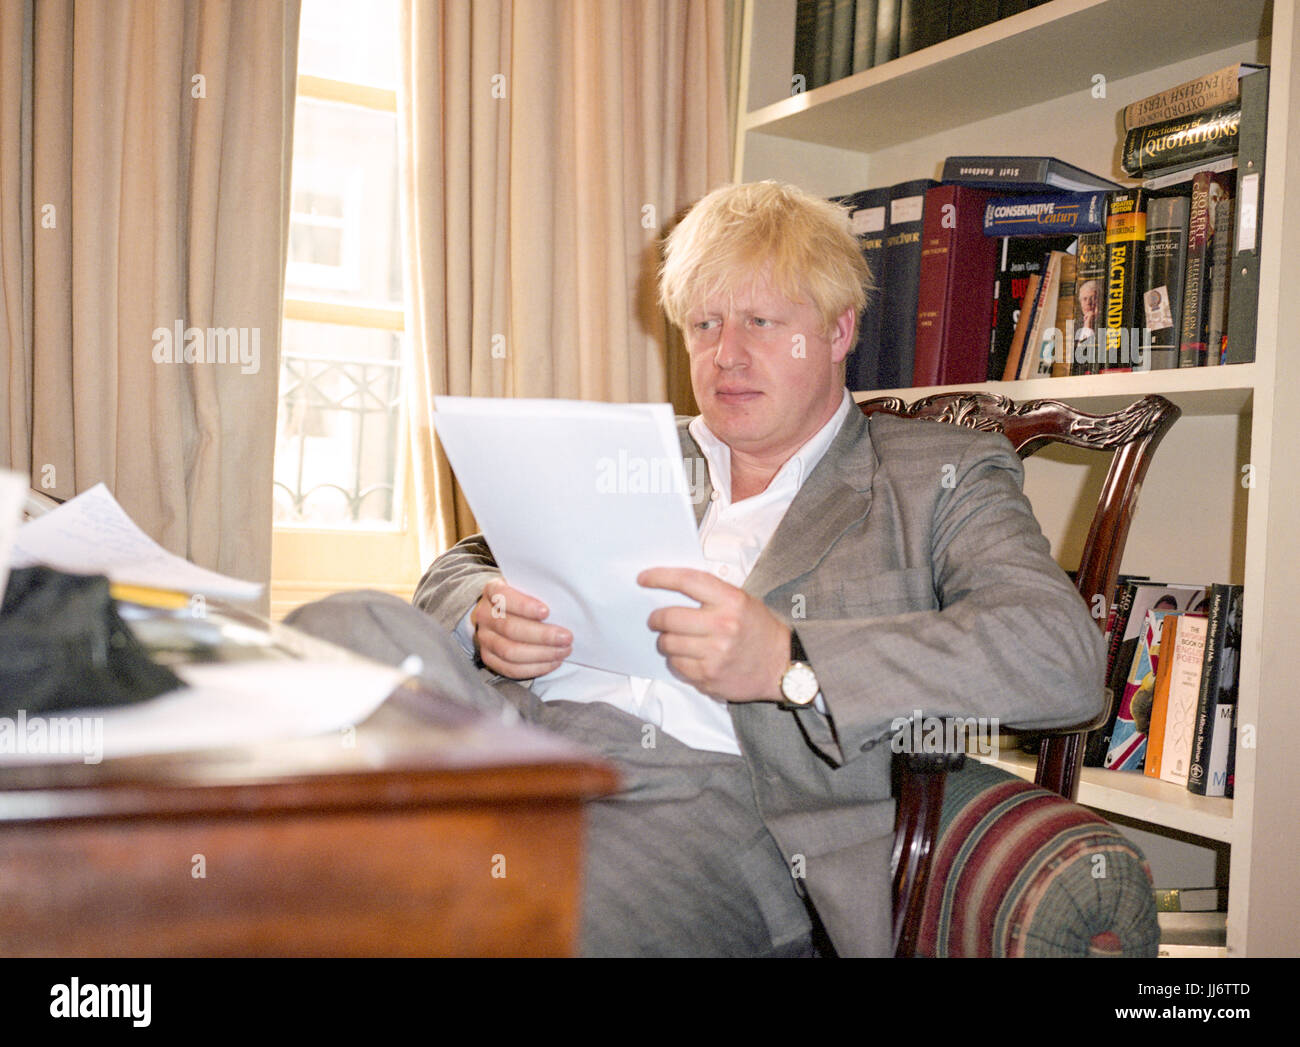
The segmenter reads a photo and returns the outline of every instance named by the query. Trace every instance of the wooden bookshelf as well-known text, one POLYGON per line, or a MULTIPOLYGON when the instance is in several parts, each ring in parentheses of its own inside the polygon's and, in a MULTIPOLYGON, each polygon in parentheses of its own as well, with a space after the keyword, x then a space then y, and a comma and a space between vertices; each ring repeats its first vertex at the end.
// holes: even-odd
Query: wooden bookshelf
MULTIPOLYGON (((1157 454, 1145 485, 1122 570, 1180 581, 1219 581, 1245 584, 1239 721, 1254 728, 1257 747, 1237 749, 1235 800, 1202 799, 1168 783, 1102 770, 1085 770, 1079 802, 1174 839, 1190 836, 1230 847, 1227 955, 1294 955, 1300 952, 1300 923, 1291 888, 1300 860, 1300 813, 1291 766, 1300 766, 1300 703, 1294 699, 1300 671, 1300 422, 1300 291, 1300 214, 1285 201, 1300 191, 1300 117, 1292 103, 1300 84, 1300 0, 1058 0, 805 93, 791 94, 795 0, 746 0, 733 174, 738 181, 777 177, 826 196, 938 174, 947 155, 1052 155, 1129 185, 1118 165, 1124 105, 1237 60, 1271 65, 1266 174, 1260 228, 1260 311, 1254 364, 965 385, 1018 399, 1057 398, 1100 414, 1152 392, 1167 396, 1185 411, 1157 454)), ((1100 469, 1047 451, 1026 462, 1026 489, 1063 566, 1075 566, 1100 469)), ((999 763, 1013 773, 1032 778, 1030 757, 1004 753, 999 763)), ((912 400, 939 390, 928 388, 872 391, 912 400)))

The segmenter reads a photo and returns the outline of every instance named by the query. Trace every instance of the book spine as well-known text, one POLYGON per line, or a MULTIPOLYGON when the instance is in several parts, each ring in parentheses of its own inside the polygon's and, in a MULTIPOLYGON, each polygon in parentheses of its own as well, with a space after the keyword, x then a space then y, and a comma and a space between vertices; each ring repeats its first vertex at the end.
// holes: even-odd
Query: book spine
MULTIPOLYGON (((1150 725, 1147 754, 1144 770, 1145 776, 1157 779, 1161 778, 1161 773, 1169 705, 1170 680, 1173 670, 1174 659, 1161 656, 1159 661, 1153 701, 1150 716, 1150 725)), ((1175 648, 1179 616, 1169 614, 1162 623, 1160 649, 1162 656, 1175 648)))
POLYGON ((846 385, 852 391, 874 390, 888 387, 881 384, 880 372, 882 316, 884 305, 883 296, 887 287, 885 241, 887 233, 890 189, 885 187, 856 193, 839 201, 849 210, 851 229, 856 237, 871 276, 872 288, 858 326, 856 347, 847 360, 846 385))
POLYGON ((833 81, 844 78, 852 73, 854 44, 853 39, 855 13, 854 8, 854 0, 834 0, 830 46, 831 52, 829 78, 833 81))
MULTIPOLYGON (((976 22, 976 0, 952 0, 948 14, 948 38, 955 37, 976 28, 980 23, 976 22)), ((996 17, 996 6, 994 6, 994 17, 996 17)))
POLYGON ((1226 363, 1241 363, 1254 361, 1259 289, 1259 261, 1258 242, 1261 230, 1266 129, 1269 86, 1269 70, 1263 67, 1242 78, 1240 86, 1242 117, 1239 135, 1235 233, 1232 260, 1232 291, 1228 306, 1226 363))
POLYGON ((813 60, 812 64, 813 74, 809 84, 810 88, 820 87, 830 82, 832 55, 832 38, 835 0, 818 0, 814 36, 813 60))
POLYGON ((939 185, 927 191, 918 293, 913 386, 971 383, 984 380, 987 363, 988 334, 992 323, 992 299, 988 292, 994 281, 997 261, 997 242, 982 235, 981 222, 989 194, 960 185, 939 185))
POLYGON ((814 74, 818 0, 798 0, 796 11, 795 42, 793 70, 794 77, 802 77, 801 86, 805 90, 812 86, 814 74))
POLYGON ((1073 357, 1074 335, 1074 312, 1076 296, 1077 259, 1074 254, 1062 253, 1060 257, 1060 279, 1054 329, 1052 333, 1051 377, 1069 377, 1073 357))
POLYGON ((1124 122, 1126 131, 1167 121, 1182 119, 1236 102, 1239 96, 1240 63, 1235 64, 1130 104, 1124 108, 1124 122))
POLYGON ((908 54, 915 50, 918 32, 920 15, 920 7, 925 0, 899 0, 898 54, 900 57, 908 54))
POLYGON ((1160 122, 1128 132, 1124 142, 1121 166, 1131 176, 1142 176, 1152 171, 1195 162, 1236 152, 1241 118, 1241 107, 1235 104, 1189 118, 1160 122))
POLYGON ((1040 288, 1043 278, 1042 273, 1034 273, 1028 279, 1001 380, 1008 381, 1016 380, 1020 373, 1030 331, 1033 326, 1034 315, 1040 296, 1040 288))
POLYGON ((853 73, 861 72, 872 67, 875 61, 875 49, 877 18, 877 0, 857 0, 854 16, 853 43, 853 73))
POLYGON ((1071 374, 1086 374, 1095 372, 1099 354, 1101 314, 1101 305, 1104 298, 1106 271, 1106 245, 1104 232, 1082 234, 1079 238, 1077 249, 1075 323, 1075 350, 1071 368, 1071 374))
POLYGON ((1211 742, 1216 705, 1221 703, 1230 704, 1235 701, 1240 637, 1240 615, 1243 591, 1242 586, 1216 583, 1211 588, 1208 615, 1207 637, 1198 698, 1187 784, 1189 791, 1205 796, 1208 783, 1208 753, 1211 742))
POLYGON ((1209 243, 1209 192, 1212 176, 1209 172, 1200 172, 1192 180, 1189 216, 1189 224, 1179 356, 1179 367, 1194 367, 1203 364, 1205 356, 1205 320, 1207 307, 1206 282, 1210 260, 1208 253, 1209 243))
POLYGON ((971 23, 967 29, 975 29, 996 21, 1000 18, 998 0, 972 0, 971 6, 972 10, 971 23))
POLYGON ((1104 230, 1107 194, 1104 190, 1085 193, 1063 193, 1023 195, 1014 197, 997 197, 989 201, 984 218, 984 232, 990 236, 1011 236, 1069 234, 1076 235, 1104 230))
POLYGON ((909 386, 913 375, 916 317, 920 271, 925 194, 936 183, 927 179, 902 183, 892 188, 890 195, 885 265, 887 285, 882 293, 881 346, 879 376, 880 388, 900 388, 909 386))
POLYGON ((950 0, 919 0, 919 13, 913 49, 919 50, 941 42, 950 36, 950 0))
POLYGON ((986 188, 995 188, 1001 185, 1011 185, 1019 192, 1022 187, 1030 189, 1046 185, 1049 163, 1048 158, 1036 157, 992 157, 963 156, 946 158, 941 180, 945 182, 960 182, 986 188))
POLYGON ((1233 201, 1225 196, 1217 205, 1214 211, 1212 242, 1212 265, 1209 283, 1210 287, 1207 313, 1206 366, 1217 366, 1222 363, 1226 342, 1225 325, 1230 287, 1229 263, 1231 254, 1230 247, 1233 236, 1233 201))
POLYGON ((1204 779, 1206 797, 1233 797, 1233 779, 1237 706, 1233 703, 1216 703, 1206 769, 1204 779))
POLYGON ((1123 681, 1122 671, 1117 668, 1137 589, 1135 584, 1129 582, 1120 588, 1116 597, 1112 621, 1107 640, 1107 663, 1105 692, 1108 704, 1107 722, 1102 726, 1089 733, 1085 745, 1084 766, 1101 767, 1108 747, 1111 733, 1118 710, 1118 699, 1122 691, 1123 681))
POLYGON ((1019 374, 1020 379, 1049 376, 1051 368, 1050 355, 1055 348, 1050 339, 1050 332, 1054 329, 1061 271, 1061 253, 1053 252, 1048 257, 1035 300, 1033 313, 1024 344, 1019 374))
POLYGON ((1181 328, 1181 315, 1186 264, 1189 206, 1186 197, 1170 197, 1153 200, 1149 203, 1143 287, 1144 319, 1150 338, 1149 369, 1177 368, 1181 328))
POLYGON ((1145 340, 1139 325, 1142 260, 1146 229, 1145 194, 1141 189, 1115 191, 1108 201, 1106 243, 1106 280, 1101 344, 1098 364, 1100 373, 1132 370, 1134 363, 1144 363, 1146 356, 1145 340))
POLYGON ((1187 782, 1197 704, 1206 640, 1206 617, 1198 614, 1180 614, 1173 645, 1162 652, 1161 664, 1167 656, 1174 663, 1171 671, 1163 755, 1159 777, 1173 784, 1186 786, 1187 782))
POLYGON ((899 28, 900 0, 878 0, 877 11, 877 25, 875 43, 875 59, 873 65, 880 65, 899 57, 899 28))

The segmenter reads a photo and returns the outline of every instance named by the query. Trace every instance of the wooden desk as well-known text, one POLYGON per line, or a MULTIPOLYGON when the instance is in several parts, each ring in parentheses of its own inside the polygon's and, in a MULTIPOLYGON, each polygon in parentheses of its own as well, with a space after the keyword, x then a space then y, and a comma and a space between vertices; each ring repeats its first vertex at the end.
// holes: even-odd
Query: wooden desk
POLYGON ((612 791, 618 783, 613 769, 564 741, 526 727, 492 723, 426 692, 406 687, 353 732, 227 751, 0 770, 0 955, 95 956, 518 956, 571 954, 576 946, 581 881, 582 801, 612 791))

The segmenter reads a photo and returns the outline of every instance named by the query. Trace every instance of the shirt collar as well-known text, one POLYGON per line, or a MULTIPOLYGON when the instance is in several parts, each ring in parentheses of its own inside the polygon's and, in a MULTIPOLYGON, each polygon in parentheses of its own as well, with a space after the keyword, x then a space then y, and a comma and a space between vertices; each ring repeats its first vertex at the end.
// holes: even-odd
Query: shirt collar
MULTIPOLYGON (((825 454, 848 415, 854 401, 846 387, 839 406, 831 418, 788 459, 773 478, 772 484, 790 475, 796 491, 825 454)), ((722 494, 728 504, 731 500, 730 447, 708 429, 701 414, 691 420, 687 428, 707 461, 714 488, 722 494)))

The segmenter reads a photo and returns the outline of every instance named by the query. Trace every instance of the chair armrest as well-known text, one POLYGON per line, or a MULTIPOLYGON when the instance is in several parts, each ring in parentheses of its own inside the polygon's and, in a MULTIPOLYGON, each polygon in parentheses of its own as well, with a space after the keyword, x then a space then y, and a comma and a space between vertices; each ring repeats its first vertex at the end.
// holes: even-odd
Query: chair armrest
POLYGON ((991 766, 969 761, 963 770, 948 774, 939 829, 917 943, 918 956, 1157 956, 1159 930, 1149 868, 1140 850, 1114 827, 1081 806, 991 766))

